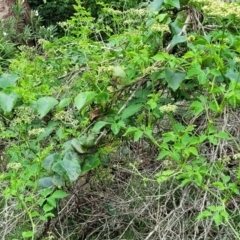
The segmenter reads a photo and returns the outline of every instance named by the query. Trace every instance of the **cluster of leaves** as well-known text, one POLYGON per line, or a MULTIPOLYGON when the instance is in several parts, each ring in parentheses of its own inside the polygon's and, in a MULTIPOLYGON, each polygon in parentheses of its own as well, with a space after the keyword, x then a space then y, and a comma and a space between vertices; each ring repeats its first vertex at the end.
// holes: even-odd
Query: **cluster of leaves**
POLYGON ((39 12, 40 16, 44 19, 43 20, 42 24, 45 26, 55 25, 59 22, 65 21, 71 17, 73 15, 74 11, 73 5, 75 4, 75 0, 60 0, 62 1, 50 0, 45 1, 39 0, 28 0, 29 4, 31 8, 39 12))
MULTIPOLYGON (((8 186, 3 192, 6 201, 17 200, 19 205, 27 212, 32 229, 21 232, 23 237, 34 239, 36 233, 35 224, 52 217, 58 200, 67 196, 67 186, 74 184, 79 177, 96 168, 103 162, 107 163, 109 154, 121 143, 121 139, 137 141, 141 138, 155 147, 159 152, 158 159, 164 166, 154 179, 160 184, 175 178, 183 188, 187 185, 192 184, 208 194, 214 199, 206 209, 195 216, 199 221, 212 216, 216 225, 227 224, 231 229, 235 237, 239 240, 239 235, 226 204, 231 199, 239 194, 238 186, 240 179, 240 170, 238 164, 234 169, 234 177, 228 174, 226 161, 221 156, 211 161, 202 150, 205 146, 215 147, 225 141, 235 144, 239 148, 239 142, 224 128, 216 123, 218 118, 228 108, 235 110, 240 103, 239 66, 239 37, 235 35, 236 28, 232 24, 220 26, 220 30, 201 33, 202 29, 193 33, 185 34, 189 27, 189 11, 185 9, 186 2, 177 0, 154 0, 145 8, 121 11, 103 6, 105 13, 104 17, 114 23, 112 29, 102 21, 96 23, 89 13, 84 9, 80 1, 76 1, 74 16, 63 25, 65 36, 51 41, 42 38, 37 49, 23 46, 10 62, 8 73, 1 71, 0 84, 1 130, 0 137, 5 143, 4 161, 6 165, 0 179, 8 186), (186 112, 197 118, 205 115, 205 125, 201 131, 193 124, 185 123, 176 119, 177 109, 176 103, 185 102, 188 108, 186 112), (166 119, 168 123, 166 131, 155 131, 155 126, 166 119), (108 36, 107 41, 102 41, 102 34, 108 36), (93 41, 93 35, 98 41, 93 41)), ((239 154, 233 157, 239 161, 239 154)))

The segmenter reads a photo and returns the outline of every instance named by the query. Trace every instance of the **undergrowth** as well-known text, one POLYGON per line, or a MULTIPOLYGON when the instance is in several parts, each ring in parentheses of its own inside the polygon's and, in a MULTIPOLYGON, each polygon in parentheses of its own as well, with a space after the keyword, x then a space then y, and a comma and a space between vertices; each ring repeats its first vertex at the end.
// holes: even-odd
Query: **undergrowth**
MULTIPOLYGON (((60 38, 37 38, 36 47, 21 45, 16 52, 1 60, 0 93, 1 162, 0 189, 0 232, 3 239, 167 239, 240 239, 239 210, 239 183, 240 179, 239 152, 239 107, 240 99, 239 68, 240 57, 238 29, 240 9, 238 3, 221 3, 221 11, 215 11, 216 1, 203 1, 155 0, 137 9, 116 10, 105 4, 101 4, 103 14, 96 20, 84 8, 79 0, 74 4, 75 14, 68 21, 59 23, 66 35, 60 38)), ((1 38, 6 45, 12 42, 4 34, 1 38)))

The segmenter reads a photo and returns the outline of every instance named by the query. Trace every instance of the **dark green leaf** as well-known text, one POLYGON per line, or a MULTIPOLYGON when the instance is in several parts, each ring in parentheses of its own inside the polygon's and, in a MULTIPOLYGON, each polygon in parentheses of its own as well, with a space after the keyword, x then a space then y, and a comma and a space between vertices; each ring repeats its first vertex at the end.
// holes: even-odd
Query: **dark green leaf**
POLYGON ((100 160, 98 156, 96 155, 92 155, 87 157, 86 156, 82 169, 82 171, 85 172, 89 171, 96 168, 100 163, 100 160))
POLYGON ((53 163, 58 161, 61 160, 61 155, 57 153, 53 153, 55 154, 52 154, 48 156, 44 159, 42 163, 42 167, 46 170, 50 172, 52 168, 52 165, 53 163))
POLYGON ((166 69, 165 72, 165 77, 169 87, 174 91, 175 91, 179 88, 181 84, 184 80, 186 76, 186 74, 181 72, 174 71, 170 69, 166 69))
POLYGON ((71 141, 71 145, 75 151, 76 150, 78 153, 82 154, 86 152, 86 149, 83 148, 78 139, 74 138, 76 139, 72 139, 71 141))
POLYGON ((48 97, 43 97, 39 99, 35 102, 33 102, 33 108, 35 108, 39 114, 40 116, 40 118, 42 118, 47 115, 47 114, 54 106, 58 104, 58 102, 55 98, 51 97, 46 96, 48 97))
POLYGON ((172 48, 179 43, 182 43, 187 41, 187 37, 186 36, 182 36, 174 35, 174 36, 170 44, 170 50, 172 48))
POLYGON ((92 131, 96 133, 99 133, 102 128, 106 125, 110 123, 104 121, 100 121, 96 123, 93 128, 92 131))
POLYGON ((62 99, 58 105, 57 110, 58 111, 60 111, 70 104, 71 100, 71 98, 65 98, 63 99, 62 99))
POLYGON ((163 3, 163 0, 155 0, 151 2, 148 7, 150 10, 158 12, 160 10, 163 3))
POLYGON ((46 128, 44 128, 44 132, 40 133, 40 134, 37 138, 38 141, 40 141, 46 138, 55 130, 56 130, 56 128, 58 125, 58 123, 53 121, 50 121, 46 128))
POLYGON ((177 8, 180 8, 180 4, 179 0, 164 0, 164 4, 165 3, 177 8))
POLYGON ((64 160, 60 162, 60 163, 62 167, 66 172, 68 176, 70 181, 72 182, 76 180, 77 180, 81 173, 81 168, 79 162, 74 160, 75 161, 69 160, 64 160))
POLYGON ((142 104, 134 104, 132 105, 131 105, 124 109, 124 110, 121 115, 121 118, 123 119, 130 118, 128 117, 132 116, 138 112, 142 109, 142 104))
POLYGON ((52 177, 42 177, 44 178, 40 178, 38 184, 38 188, 40 189, 53 187, 54 185, 52 179, 52 177))

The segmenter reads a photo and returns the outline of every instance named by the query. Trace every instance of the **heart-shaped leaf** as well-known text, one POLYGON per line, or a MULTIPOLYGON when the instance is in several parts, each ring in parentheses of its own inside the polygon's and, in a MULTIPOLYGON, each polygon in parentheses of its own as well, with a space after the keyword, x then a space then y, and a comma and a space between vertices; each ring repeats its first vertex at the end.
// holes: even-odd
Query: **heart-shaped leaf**
POLYGON ((62 99, 58 105, 57 110, 57 111, 61 111, 62 109, 70 104, 71 100, 71 98, 66 98, 62 99))
POLYGON ((39 114, 41 119, 42 118, 54 107, 54 106, 58 104, 58 102, 55 98, 51 97, 43 97, 37 100, 37 101, 33 103, 33 108, 35 108, 39 114))
POLYGON ((168 4, 179 9, 180 8, 180 4, 179 0, 164 0, 164 3, 168 4))
POLYGON ((161 8, 163 1, 164 0, 154 0, 154 1, 150 3, 148 7, 150 10, 158 12, 161 8))
POLYGON ((70 181, 72 182, 76 180, 77 180, 81 173, 81 169, 80 165, 78 161, 66 160, 62 160, 64 161, 60 161, 62 162, 60 163, 62 167, 66 172, 68 176, 70 181))
POLYGON ((50 171, 51 171, 52 165, 53 163, 58 161, 61 160, 61 155, 57 153, 53 153, 55 154, 51 154, 44 159, 42 163, 42 166, 45 170, 50 171))
POLYGON ((11 112, 18 98, 18 95, 16 93, 12 92, 8 94, 3 92, 0 92, 0 107, 3 109, 4 113, 8 113, 11 112))
POLYGON ((96 93, 92 91, 88 91, 90 92, 83 92, 78 94, 77 97, 75 97, 74 101, 75 105, 80 112, 83 108, 92 103, 96 95, 96 93))
POLYGON ((165 72, 165 78, 167 82, 169 87, 174 91, 176 91, 180 86, 184 79, 185 79, 186 75, 185 73, 179 72, 176 71, 176 72, 170 69, 166 69, 165 72))
POLYGON ((113 76, 123 78, 127 77, 126 76, 126 74, 123 68, 124 67, 119 66, 115 66, 113 69, 113 76))
POLYGON ((174 35, 173 40, 172 38, 170 49, 172 48, 179 43, 182 43, 187 41, 187 37, 186 36, 182 36, 174 35))
POLYGON ((10 86, 15 86, 17 81, 19 77, 15 74, 2 74, 2 76, 0 78, 0 87, 4 89, 5 89, 10 86))

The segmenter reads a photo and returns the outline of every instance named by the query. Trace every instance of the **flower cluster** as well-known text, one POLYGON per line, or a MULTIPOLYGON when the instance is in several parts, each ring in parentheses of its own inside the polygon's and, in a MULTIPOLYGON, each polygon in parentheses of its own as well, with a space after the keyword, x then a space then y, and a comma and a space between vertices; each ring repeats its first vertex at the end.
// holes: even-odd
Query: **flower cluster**
POLYGON ((66 111, 61 111, 55 114, 54 119, 62 122, 66 124, 70 124, 74 126, 77 126, 78 124, 78 120, 75 119, 73 112, 74 111, 70 109, 66 111))
POLYGON ((114 15, 121 15, 124 13, 122 11, 111 9, 113 8, 105 8, 104 11, 109 14, 114 15))
POLYGON ((36 128, 38 129, 33 129, 28 131, 28 135, 31 136, 36 136, 40 134, 46 130, 43 128, 36 128))
POLYGON ((240 63, 240 58, 238 57, 234 57, 233 59, 234 63, 240 63))
POLYGON ((240 158, 240 153, 236 153, 238 154, 234 154, 233 158, 236 160, 239 160, 240 158))
POLYGON ((150 12, 146 9, 134 9, 132 8, 128 10, 123 13, 134 15, 140 17, 141 16, 145 16, 150 12))
POLYGON ((217 0, 194 0, 191 2, 196 3, 204 4, 204 6, 202 8, 203 11, 207 14, 211 16, 219 17, 224 18, 229 17, 227 16, 233 15, 237 18, 239 18, 240 14, 240 5, 237 3, 233 3, 221 2, 217 0))
POLYGON ((36 118, 36 114, 35 114, 33 109, 27 106, 21 106, 17 108, 14 112, 16 116, 12 122, 11 121, 11 126, 15 126, 19 124, 29 124, 36 118))
POLYGON ((195 40, 195 36, 191 35, 187 37, 187 41, 190 42, 194 41, 195 40))
POLYGON ((177 108, 177 106, 175 105, 168 104, 163 106, 162 106, 158 109, 163 113, 172 113, 176 112, 177 108))
POLYGON ((163 32, 170 32, 169 26, 166 24, 155 24, 151 25, 150 29, 154 31, 163 32))
POLYGON ((8 163, 7 165, 7 169, 17 169, 21 168, 21 163, 17 163, 16 162, 12 163, 8 163))
POLYGON ((108 72, 109 72, 113 71, 114 67, 115 66, 110 66, 112 65, 108 66, 107 67, 103 66, 98 67, 98 69, 99 73, 108 72))
POLYGON ((41 39, 38 40, 38 44, 40 45, 44 45, 43 46, 49 43, 50 42, 46 40, 41 38, 41 39))

